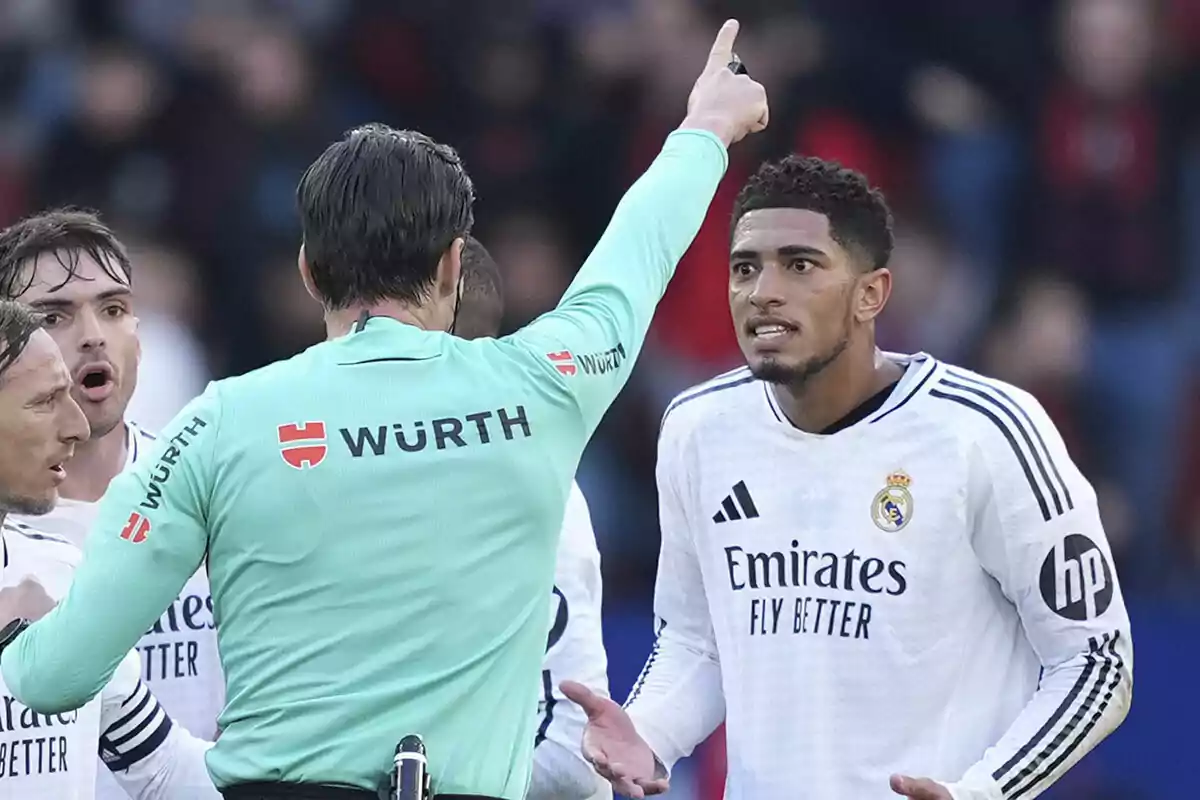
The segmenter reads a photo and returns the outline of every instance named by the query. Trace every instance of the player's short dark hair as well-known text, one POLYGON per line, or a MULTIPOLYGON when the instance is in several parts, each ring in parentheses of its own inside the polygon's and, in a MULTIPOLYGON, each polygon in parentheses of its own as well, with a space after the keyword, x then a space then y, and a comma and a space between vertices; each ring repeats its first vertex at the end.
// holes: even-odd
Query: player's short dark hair
POLYGON ((132 265, 126 250, 112 230, 103 223, 95 211, 76 208, 57 208, 27 217, 0 231, 0 298, 18 298, 29 289, 33 279, 32 272, 26 273, 25 267, 43 255, 52 254, 66 270, 66 275, 57 288, 76 277, 81 258, 86 255, 98 263, 106 274, 117 282, 129 286, 132 279, 132 265))
POLYGON ((381 124, 370 124, 348 131, 342 139, 329 146, 305 171, 296 190, 307 264, 315 287, 326 306, 333 309, 390 299, 416 303, 425 298, 434 280, 438 262, 456 238, 468 235, 473 224, 474 189, 456 151, 416 131, 394 129, 381 124))
POLYGON ((8 370, 24 351, 31 337, 42 325, 42 317, 26 305, 10 299, 0 299, 0 384, 2 384, 8 370))
POLYGON ((791 208, 815 211, 828 217, 831 236, 838 244, 860 256, 870 271, 887 265, 894 246, 892 215, 882 192, 871 187, 865 175, 836 163, 818 158, 790 155, 779 160, 764 162, 746 182, 735 200, 732 224, 735 228, 742 216, 751 211, 772 208, 791 208))
POLYGON ((498 265, 484 246, 476 238, 467 236, 462 253, 463 293, 455 326, 455 333, 467 339, 496 336, 503 311, 504 300, 502 276, 498 265))

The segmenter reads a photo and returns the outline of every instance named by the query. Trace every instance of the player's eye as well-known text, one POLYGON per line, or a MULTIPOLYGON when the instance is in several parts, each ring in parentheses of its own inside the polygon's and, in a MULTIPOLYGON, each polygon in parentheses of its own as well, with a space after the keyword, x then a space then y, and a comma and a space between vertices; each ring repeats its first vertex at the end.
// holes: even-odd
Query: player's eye
POLYGON ((815 262, 807 258, 793 258, 788 265, 789 269, 799 272, 805 272, 816 267, 815 262))
POLYGON ((752 274, 755 268, 753 264, 749 262, 736 262, 731 265, 731 272, 738 277, 746 277, 752 274))
POLYGON ((34 405, 39 408, 50 408, 54 406, 65 390, 57 390, 36 399, 34 405))
POLYGON ((127 312, 124 306, 118 303, 114 303, 107 306, 103 309, 103 313, 108 316, 114 318, 119 318, 124 316, 127 312))

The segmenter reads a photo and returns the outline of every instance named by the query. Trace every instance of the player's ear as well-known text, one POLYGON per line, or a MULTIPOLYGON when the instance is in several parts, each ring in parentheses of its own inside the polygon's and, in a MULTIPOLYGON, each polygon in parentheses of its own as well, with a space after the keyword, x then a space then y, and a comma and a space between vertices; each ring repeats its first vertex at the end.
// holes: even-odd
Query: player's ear
POLYGON ((890 271, 886 268, 880 268, 862 275, 859 279, 855 310, 855 316, 858 322, 865 323, 874 320, 884 308, 890 296, 892 285, 892 277, 890 271))
POLYGON ((307 260, 304 244, 302 242, 298 255, 298 269, 304 286, 308 294, 319 303, 324 304, 322 299, 316 289, 307 260))

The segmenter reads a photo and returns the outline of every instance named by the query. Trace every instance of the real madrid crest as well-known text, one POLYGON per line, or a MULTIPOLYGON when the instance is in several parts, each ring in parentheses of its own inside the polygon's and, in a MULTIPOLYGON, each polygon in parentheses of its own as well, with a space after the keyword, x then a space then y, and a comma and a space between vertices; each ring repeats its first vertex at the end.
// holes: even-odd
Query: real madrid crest
POLYGON ((872 501, 871 516, 877 527, 888 532, 898 532, 910 522, 913 512, 914 501, 909 490, 912 480, 905 472, 898 470, 886 476, 886 487, 877 493, 872 501))

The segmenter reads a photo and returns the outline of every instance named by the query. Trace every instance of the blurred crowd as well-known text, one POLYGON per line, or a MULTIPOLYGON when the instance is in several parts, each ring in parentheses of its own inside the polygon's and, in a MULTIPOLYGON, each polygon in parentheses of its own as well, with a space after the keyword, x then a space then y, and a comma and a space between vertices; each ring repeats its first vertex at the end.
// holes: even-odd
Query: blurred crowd
POLYGON ((1194 378, 1200 344, 1200 225, 1200 151, 1200 3, 1196 0, 804 0, 503 0, 353 0, 6 0, 0 4, 0 224, 47 205, 96 207, 132 246, 145 356, 133 417, 154 428, 213 378, 240 373, 308 346, 324 335, 319 313, 294 273, 298 236, 293 192, 302 169, 343 130, 371 119, 422 130, 459 148, 479 190, 476 232, 505 269, 510 330, 553 305, 605 225, 617 201, 683 115, 685 99, 717 22, 732 11, 744 22, 738 53, 772 94, 772 129, 736 150, 727 180, 661 309, 639 368, 590 447, 579 478, 592 504, 610 596, 646 598, 652 585, 657 543, 653 463, 658 416, 673 393, 739 362, 725 299, 729 208, 741 181, 759 160, 793 150, 835 158, 868 174, 888 194, 897 215, 896 291, 882 324, 881 341, 892 351, 922 351, 994 374, 1034 391, 1051 411, 1097 491, 1130 593, 1186 592, 1200 586, 1200 517, 1192 512, 1190 491, 1200 475, 1200 422, 1194 378))

